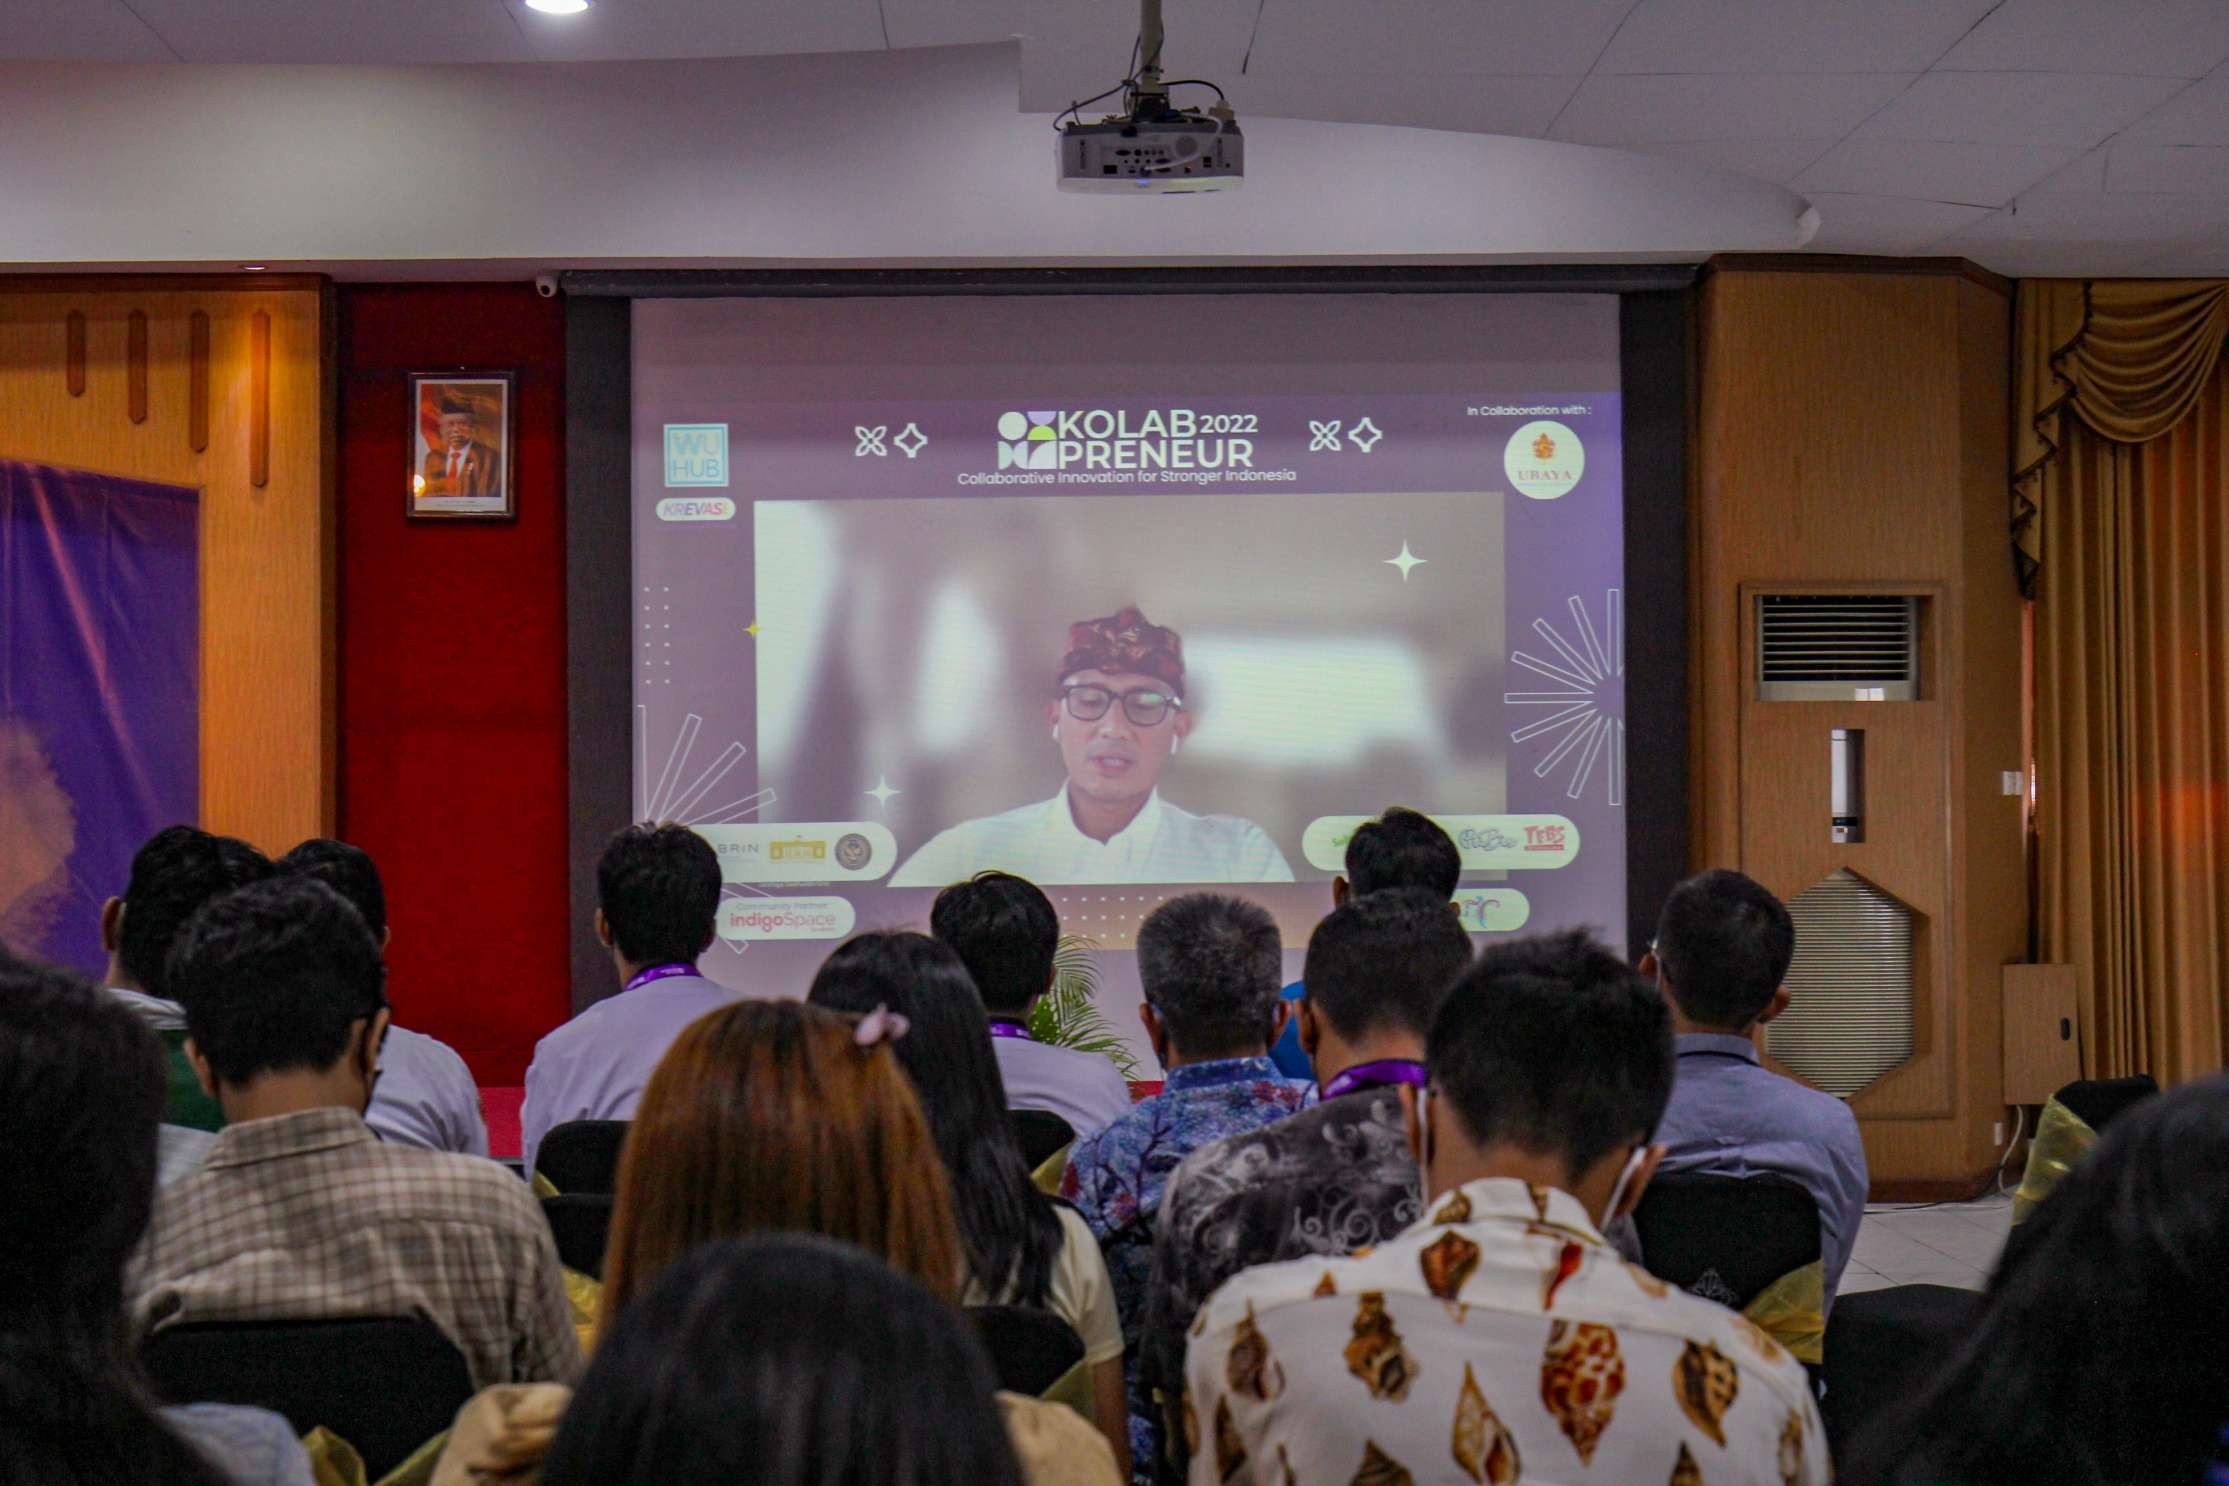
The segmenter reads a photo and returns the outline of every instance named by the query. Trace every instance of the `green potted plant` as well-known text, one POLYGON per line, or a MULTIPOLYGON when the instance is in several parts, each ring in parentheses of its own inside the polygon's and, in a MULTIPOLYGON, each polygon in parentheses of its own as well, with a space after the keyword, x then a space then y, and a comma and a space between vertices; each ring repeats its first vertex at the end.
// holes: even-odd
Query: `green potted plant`
POLYGON ((1035 1003, 1030 1016, 1030 1034, 1041 1043, 1095 1053, 1109 1059, 1128 1081, 1138 1078, 1138 1068, 1126 1042, 1108 1022, 1096 1000, 1097 979, 1092 940, 1079 936, 1063 936, 1056 949, 1053 986, 1035 1003))

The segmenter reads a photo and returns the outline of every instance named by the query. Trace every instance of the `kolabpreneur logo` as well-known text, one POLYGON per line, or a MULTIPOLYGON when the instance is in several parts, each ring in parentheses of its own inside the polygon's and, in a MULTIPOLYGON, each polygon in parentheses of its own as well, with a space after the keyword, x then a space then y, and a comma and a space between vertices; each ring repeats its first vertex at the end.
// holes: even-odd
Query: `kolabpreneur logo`
POLYGON ((1051 471, 1252 470, 1259 417, 1253 413, 1208 413, 1177 407, 1142 411, 1091 409, 1003 412, 997 420, 998 470, 1051 471))
POLYGON ((1056 433, 1057 411, 1009 411, 1000 415, 997 425, 1000 442, 997 461, 997 469, 1057 469, 1061 467, 1056 433))
POLYGON ((1566 494, 1578 484, 1585 467, 1584 450, 1578 435, 1566 425, 1554 420, 1541 419, 1527 422, 1514 431, 1505 447, 1505 472, 1514 490, 1534 500, 1551 500, 1566 494))

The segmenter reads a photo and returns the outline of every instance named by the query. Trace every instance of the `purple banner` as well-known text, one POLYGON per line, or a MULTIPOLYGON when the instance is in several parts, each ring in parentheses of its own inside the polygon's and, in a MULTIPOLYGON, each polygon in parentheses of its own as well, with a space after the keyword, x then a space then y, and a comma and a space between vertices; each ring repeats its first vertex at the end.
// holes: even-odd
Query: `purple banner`
POLYGON ((190 489, 0 460, 0 940, 13 952, 98 974, 106 967, 98 933, 101 904, 124 887, 133 851, 154 829, 198 815, 198 494, 190 489))

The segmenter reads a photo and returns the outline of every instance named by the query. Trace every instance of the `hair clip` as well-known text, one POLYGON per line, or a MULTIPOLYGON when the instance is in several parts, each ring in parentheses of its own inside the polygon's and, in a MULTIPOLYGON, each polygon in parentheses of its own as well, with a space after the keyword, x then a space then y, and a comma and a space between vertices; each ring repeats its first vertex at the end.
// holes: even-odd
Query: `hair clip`
POLYGON ((854 1043, 863 1049, 886 1043, 891 1043, 904 1036, 910 1027, 909 1019, 901 1014, 890 1011, 887 1006, 878 1004, 874 1009, 860 1018, 854 1029, 854 1043))

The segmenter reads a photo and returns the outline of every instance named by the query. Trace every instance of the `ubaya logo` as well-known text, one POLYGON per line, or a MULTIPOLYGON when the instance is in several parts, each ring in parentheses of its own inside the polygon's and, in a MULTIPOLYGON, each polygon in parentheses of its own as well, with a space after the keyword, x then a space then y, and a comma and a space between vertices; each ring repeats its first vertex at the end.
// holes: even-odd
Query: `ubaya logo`
POLYGON ((1524 424, 1511 435, 1504 453, 1505 473, 1515 491, 1535 500, 1551 500, 1568 493, 1578 484, 1585 468, 1584 448, 1577 434, 1564 424, 1553 420, 1537 420, 1524 424))
POLYGON ((1008 411, 998 417, 998 470, 1123 470, 1253 468, 1254 440, 1230 434, 1256 432, 1259 420, 1255 414, 1204 414, 1181 408, 1133 414, 1126 410, 1008 411))
POLYGON ((728 486, 728 426, 724 423, 664 424, 665 486, 670 487, 724 487, 728 486))

